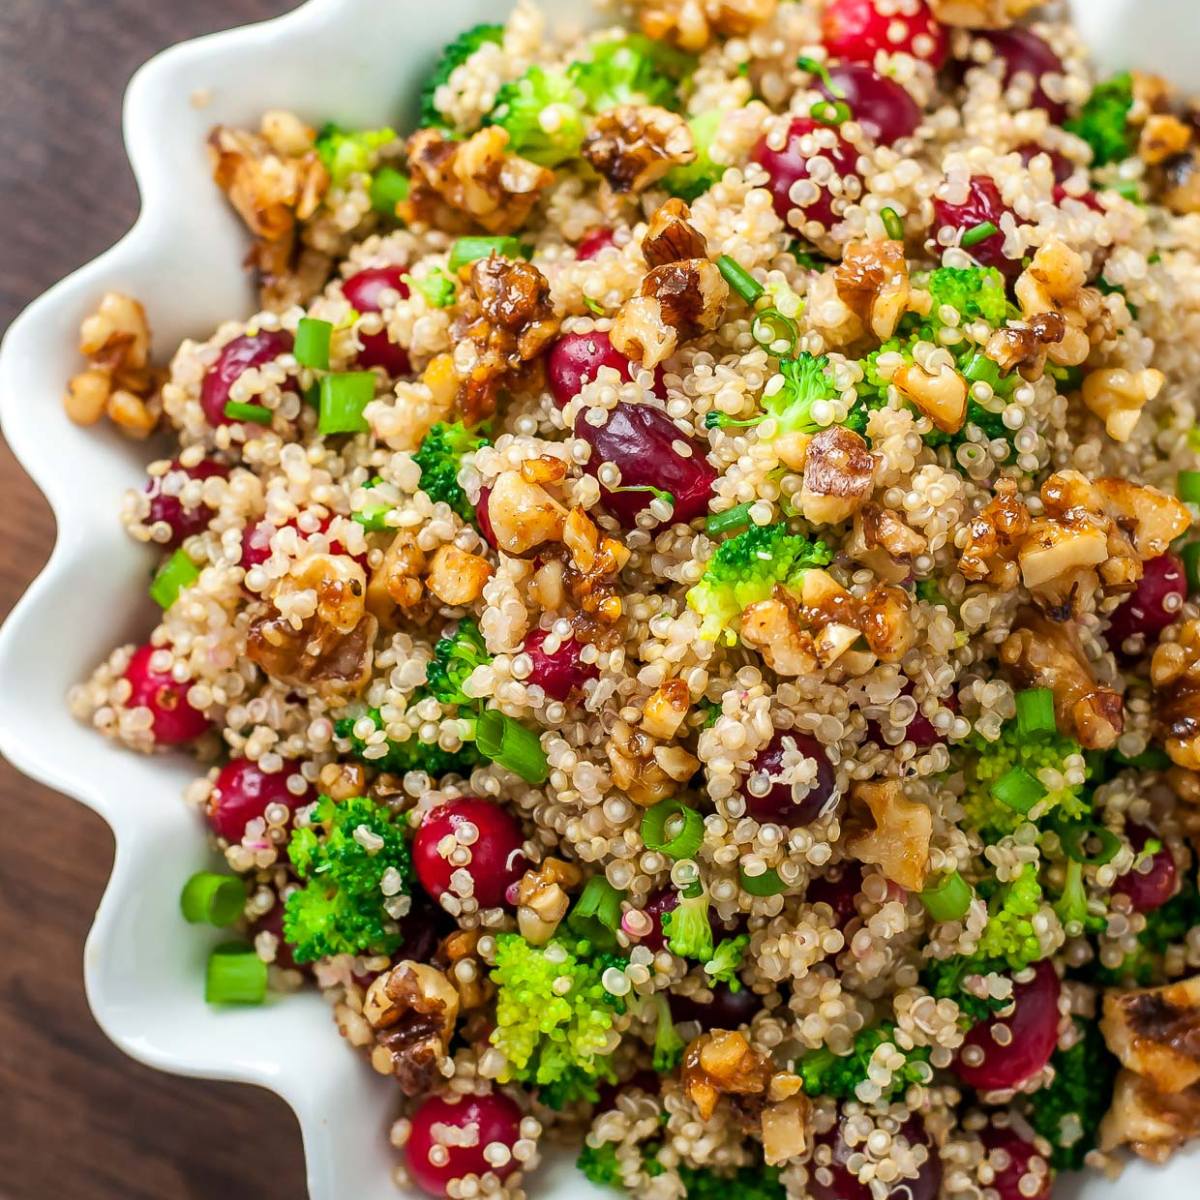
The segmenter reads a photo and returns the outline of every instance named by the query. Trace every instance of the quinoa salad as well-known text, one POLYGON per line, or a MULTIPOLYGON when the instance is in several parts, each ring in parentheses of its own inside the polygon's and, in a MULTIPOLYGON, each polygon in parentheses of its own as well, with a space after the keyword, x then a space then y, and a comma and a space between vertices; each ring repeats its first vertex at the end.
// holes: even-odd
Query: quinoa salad
POLYGON ((68 698, 78 718, 137 753, 190 752, 197 770, 185 797, 224 863, 180 882, 182 919, 228 929, 196 985, 215 1006, 318 987, 349 1046, 395 1084, 396 1183, 454 1199, 538 1196, 540 1157, 565 1145, 587 1180, 649 1200, 1046 1200, 1065 1171, 1118 1172, 1130 1153, 1161 1163, 1200 1133, 1200 542, 1200 109, 1151 74, 1096 75, 1061 5, 1015 0, 633 0, 594 32, 558 41, 533 5, 462 33, 430 67, 416 129, 317 127, 286 111, 209 136, 214 183, 247 225, 261 309, 156 358, 137 298, 110 292, 84 323, 67 413, 161 445, 119 517, 145 548, 162 617, 140 645, 119 646, 68 698))

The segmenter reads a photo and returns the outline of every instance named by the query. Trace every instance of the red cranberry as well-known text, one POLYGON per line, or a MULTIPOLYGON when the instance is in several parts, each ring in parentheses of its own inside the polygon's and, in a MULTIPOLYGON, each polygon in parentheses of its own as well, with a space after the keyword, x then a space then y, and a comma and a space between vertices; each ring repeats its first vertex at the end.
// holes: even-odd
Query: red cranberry
POLYGON ((263 331, 253 334, 247 334, 236 337, 222 347, 214 364, 208 371, 202 383, 200 400, 206 419, 210 425, 216 426, 233 423, 225 414, 225 407, 230 397, 231 388, 246 370, 264 365, 293 349, 293 339, 291 334, 283 330, 263 331))
MULTIPOLYGON (((635 380, 640 368, 613 347, 608 332, 568 333, 559 338, 551 348, 547 357, 547 371, 549 387, 556 404, 562 408, 578 395, 585 383, 594 380, 603 366, 615 369, 630 381, 635 380)), ((661 367, 655 370, 654 395, 665 401, 667 396, 661 367)))
POLYGON ((438 806, 427 813, 414 838, 412 850, 415 869, 421 884, 435 901, 451 888, 451 876, 455 870, 464 869, 470 874, 474 887, 473 895, 482 909, 504 905, 508 888, 519 880, 527 865, 521 851, 524 838, 517 823, 506 811, 482 799, 467 797, 438 806), (460 868, 438 853, 438 842, 469 822, 477 831, 476 840, 468 847, 471 861, 460 868))
MULTIPOLYGON (((403 278, 404 270, 397 266, 364 269, 343 281, 343 295, 359 314, 381 312, 383 292, 395 290, 403 300, 410 295, 409 287, 403 278)), ((363 368, 381 367, 390 377, 409 374, 410 361, 406 350, 391 340, 386 329, 374 334, 358 334, 362 347, 357 359, 357 365, 363 368)))
POLYGON ((985 267, 995 267, 1012 280, 1021 272, 1021 262, 1004 256, 1002 248, 1006 236, 1001 230, 1002 218, 1011 211, 1004 203, 996 183, 989 176, 975 176, 970 180, 967 200, 961 204, 951 204, 938 198, 934 202, 934 234, 945 225, 964 232, 988 221, 996 226, 997 232, 968 248, 968 252, 985 267))
POLYGON ((446 1196, 448 1183, 468 1175, 482 1175, 490 1171, 503 1180, 519 1166, 515 1158, 502 1167, 493 1167, 485 1156, 485 1148, 492 1143, 500 1143, 511 1149, 520 1137, 521 1112, 515 1103, 502 1093, 493 1091, 482 1095, 469 1095, 455 1103, 436 1095, 426 1097, 412 1114, 410 1135, 405 1150, 408 1171, 416 1184, 431 1196, 446 1196), (471 1145, 446 1145, 447 1159, 443 1166, 430 1161, 430 1152, 437 1143, 434 1132, 435 1126, 445 1126, 462 1132, 474 1127, 475 1138, 465 1138, 471 1145))
MULTIPOLYGON (((1136 913, 1148 913, 1159 908, 1172 898, 1178 888, 1177 867, 1171 851, 1165 844, 1151 857, 1146 870, 1131 870, 1117 879, 1113 890, 1128 896, 1136 913)), ((1135 851, 1140 853, 1151 839, 1162 840, 1155 832, 1143 826, 1130 824, 1126 831, 1135 851)))
POLYGON ((1089 189, 1080 195, 1071 194, 1060 184, 1056 184, 1052 193, 1052 198, 1055 205, 1060 207, 1068 200, 1072 200, 1082 204, 1097 213, 1104 213, 1104 208, 1095 192, 1089 189))
POLYGON ((888 147, 903 138, 911 137, 922 120, 922 110, 907 89, 863 63, 847 62, 829 67, 829 74, 835 89, 842 94, 837 96, 820 81, 816 81, 816 88, 830 101, 842 100, 849 106, 854 119, 875 142, 888 147))
POLYGON ((1167 553, 1144 563, 1143 574, 1133 592, 1112 614, 1106 641, 1117 652, 1128 639, 1142 634, 1143 644, 1155 642, 1161 632, 1175 621, 1187 596, 1186 571, 1182 562, 1175 554, 1167 553))
MULTIPOLYGON (((928 719, 919 709, 904 730, 904 740, 912 741, 918 750, 925 750, 945 740, 928 719)), ((867 725, 867 738, 883 748, 885 744, 880 724, 872 718, 867 725)), ((904 686, 902 694, 911 696, 913 692, 913 685, 909 683, 904 686)), ((947 706, 956 708, 953 696, 947 706)))
POLYGON ((401 938, 401 953, 404 958, 418 962, 430 962, 441 940, 457 929, 457 923, 439 906, 417 892, 412 897, 413 902, 408 912, 398 922, 401 938))
POLYGON ((479 502, 476 508, 476 519, 481 534, 487 544, 493 549, 498 549, 498 545, 488 510, 488 503, 492 488, 481 487, 479 502))
POLYGON ((966 1037, 954 1070, 964 1083, 982 1092, 1014 1088, 1042 1070, 1055 1050, 1059 1020, 1058 1003, 1061 985, 1053 966, 1046 960, 1034 966, 1034 979, 1014 986, 1015 1007, 1010 1015, 993 1017, 973 1027, 966 1037), (970 1066, 962 1057, 970 1046, 983 1050, 983 1060, 970 1066), (993 1030, 1002 1023, 1009 1031, 1012 1039, 1003 1045, 992 1037, 993 1030))
POLYGON ((743 985, 736 993, 725 983, 718 983, 702 994, 711 997, 711 1002, 705 1002, 691 997, 669 994, 668 999, 673 1020, 677 1022, 697 1021, 704 1030, 716 1028, 730 1030, 749 1024, 762 1005, 762 998, 743 985))
POLYGON ((860 865, 856 862, 848 860, 828 872, 811 880, 804 898, 809 904, 826 903, 832 908, 836 926, 841 930, 858 915, 856 900, 862 889, 863 873, 860 865))
POLYGON ((176 682, 170 674, 156 671, 151 668, 150 661, 157 648, 147 643, 135 651, 124 673, 132 688, 127 707, 148 707, 153 715, 152 729, 155 741, 161 745, 175 745, 196 739, 209 728, 210 721, 187 701, 186 694, 190 684, 176 682))
MULTIPOLYGON (((861 1156, 861 1147, 850 1145, 845 1136, 846 1117, 841 1117, 833 1129, 815 1138, 816 1149, 813 1162, 809 1167, 809 1190, 813 1200, 873 1200, 874 1195, 869 1186, 861 1183, 846 1165, 854 1154, 861 1156), (831 1160, 826 1162, 821 1147, 828 1147, 831 1152, 831 1160)), ((915 1114, 904 1120, 898 1131, 912 1146, 925 1145, 929 1156, 919 1168, 916 1178, 900 1178, 893 1183, 886 1195, 887 1200, 936 1200, 941 1188, 942 1168, 939 1155, 926 1133, 921 1119, 915 1114)))
POLYGON ((187 538, 201 532, 206 528, 214 510, 203 504, 185 509, 177 495, 166 494, 162 488, 167 479, 182 473, 189 479, 202 479, 228 476, 228 468, 216 461, 204 459, 193 467, 185 468, 177 460, 173 461, 166 475, 152 477, 143 489, 150 499, 146 525, 164 522, 170 527, 171 535, 165 546, 169 549, 177 548, 187 538))
POLYGON ((246 826, 251 820, 263 817, 269 805, 279 803, 292 810, 315 800, 316 795, 311 785, 298 797, 287 788, 287 780, 298 773, 295 763, 285 763, 281 771, 266 774, 254 761, 236 757, 222 768, 215 782, 206 810, 206 817, 214 833, 232 843, 239 843, 243 838, 246 826))
POLYGON ((1023 162, 1027 167, 1039 155, 1046 155, 1050 162, 1055 182, 1059 184, 1065 183, 1076 171, 1076 164, 1060 152, 1048 149, 1035 143, 1029 142, 1017 147, 1017 151, 1020 155, 1023 162))
POLYGON ((1018 1135, 1014 1129, 990 1125, 980 1135, 980 1139, 988 1155, 988 1160, 993 1172, 993 1178, 989 1186, 996 1191, 999 1200, 1049 1200, 1052 1189, 1052 1176, 1047 1162, 1041 1157, 1033 1144, 1018 1135), (1040 1179, 1040 1187, 1031 1194, 1020 1187, 1022 1179, 1035 1173, 1032 1163, 1036 1156, 1041 1164, 1035 1175, 1040 1179))
MULTIPOLYGON (((287 520, 282 527, 276 526, 265 518, 252 525, 247 525, 243 531, 240 565, 247 571, 265 562, 271 555, 270 541, 280 528, 298 528, 298 521, 295 517, 287 520)), ((331 555, 343 555, 348 552, 340 541, 330 540, 329 551, 331 555)), ((317 532, 326 533, 334 518, 328 515, 319 519, 317 532)), ((366 553, 352 556, 367 571, 368 557, 366 553)))
POLYGON ((577 244, 576 248, 577 260, 586 261, 593 259, 610 246, 615 245, 614 234, 612 229, 605 227, 596 227, 588 232, 577 244))
POLYGON ((990 42, 995 54, 1004 64, 1003 82, 1007 88, 1017 75, 1024 75, 1034 82, 1028 106, 1045 110, 1051 121, 1060 125, 1067 115, 1065 104, 1050 99, 1040 83, 1044 75, 1064 75, 1064 67, 1062 61, 1045 40, 1026 28, 1015 26, 1008 29, 985 32, 980 35, 990 42))
POLYGON ((835 193, 826 185, 816 186, 817 196, 799 205, 792 197, 792 189, 798 182, 810 180, 809 162, 816 157, 826 158, 833 166, 835 175, 842 181, 856 174, 858 152, 832 128, 803 116, 792 119, 783 149, 773 149, 764 136, 755 147, 751 158, 766 170, 776 213, 790 227, 802 233, 807 221, 816 221, 828 230, 841 218, 834 210, 835 193))
POLYGON ((823 41, 830 56, 871 64, 881 49, 889 54, 903 52, 932 65, 936 70, 944 64, 948 51, 948 40, 944 29, 933 17, 927 4, 918 0, 913 14, 882 14, 873 0, 830 0, 825 9, 822 21, 823 41))
POLYGON ((565 701, 573 692, 581 689, 585 681, 599 677, 596 665, 582 662, 582 644, 573 638, 562 643, 552 655, 542 649, 550 631, 535 629, 525 640, 521 648, 533 660, 533 668, 526 683, 541 686, 550 699, 565 701))
POLYGON ((743 782, 741 792, 750 815, 760 822, 771 822, 790 827, 805 826, 832 809, 837 799, 835 772, 821 743, 813 735, 792 731, 777 731, 768 745, 758 752, 748 776, 743 782), (783 782, 774 782, 765 794, 757 795, 750 787, 751 780, 764 773, 770 776, 778 775, 783 769, 785 743, 790 743, 805 756, 817 760, 816 780, 806 794, 798 798, 793 793, 793 786, 783 782))
MULTIPOLYGON (((663 411, 649 405, 619 401, 600 428, 592 424, 581 415, 575 422, 574 433, 589 444, 593 451, 584 470, 595 476, 604 462, 613 462, 621 471, 621 488, 650 487, 667 490, 674 498, 673 521, 687 523, 706 513, 717 474, 707 459, 707 446, 683 433, 663 411), (690 446, 692 453, 684 458, 674 447, 677 442, 690 446)), ((651 491, 612 491, 600 488, 605 506, 625 528, 635 527, 637 515, 646 509, 654 497, 651 491)))

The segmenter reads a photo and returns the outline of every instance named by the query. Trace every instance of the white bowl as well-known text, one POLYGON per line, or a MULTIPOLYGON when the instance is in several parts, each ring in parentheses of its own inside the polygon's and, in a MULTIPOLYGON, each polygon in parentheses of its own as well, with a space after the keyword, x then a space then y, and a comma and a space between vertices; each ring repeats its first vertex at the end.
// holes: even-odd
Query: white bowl
MULTIPOLYGON (((49 500, 58 522, 58 542, 49 562, 0 630, 0 751, 23 772, 93 807, 112 827, 117 846, 113 872, 85 949, 85 981, 95 1018, 115 1043, 138 1060, 174 1073, 258 1083, 290 1103, 302 1127, 312 1200, 395 1200, 386 1135, 397 1093, 337 1036, 326 1004, 314 993, 271 999, 263 1009, 217 1010, 204 1005, 202 977, 207 950, 220 937, 185 925, 177 913, 178 887, 208 856, 200 830, 179 796, 195 769, 182 757, 141 758, 115 746, 70 718, 63 697, 116 644, 144 636, 153 616, 145 591, 151 555, 125 536, 116 517, 122 493, 142 481, 146 450, 102 429, 82 430, 66 420, 59 398, 77 363, 74 350, 80 320, 110 287, 140 297, 151 316, 156 352, 165 356, 185 336, 205 337, 222 318, 253 311, 253 298, 243 271, 244 233, 210 180, 203 143, 214 122, 253 123, 267 107, 291 108, 315 123, 330 118, 352 125, 412 122, 416 87, 443 43, 472 23, 495 19, 511 6, 494 0, 443 0, 431 7, 406 0, 312 0, 285 18, 184 43, 153 59, 132 81, 125 104, 125 136, 144 206, 135 227, 118 245, 47 292, 12 323, 0 353, 0 420, 13 451, 49 500)), ((1195 1200, 1198 1169, 1195 1155, 1157 1172, 1138 1164, 1113 1185, 1090 1179, 1079 1194, 1090 1200, 1133 1200, 1151 1186, 1166 1200, 1195 1200)), ((1109 55, 1132 26, 1132 7, 1123 0, 1080 0, 1109 55)), ((587 1184, 563 1157, 540 1169, 535 1193, 559 1199, 605 1194, 587 1184)), ((583 18, 584 0, 546 0, 556 20, 583 18)), ((1143 8, 1175 11, 1184 30, 1191 0, 1155 0, 1143 8)), ((1136 56, 1153 66, 1159 55, 1136 56)))

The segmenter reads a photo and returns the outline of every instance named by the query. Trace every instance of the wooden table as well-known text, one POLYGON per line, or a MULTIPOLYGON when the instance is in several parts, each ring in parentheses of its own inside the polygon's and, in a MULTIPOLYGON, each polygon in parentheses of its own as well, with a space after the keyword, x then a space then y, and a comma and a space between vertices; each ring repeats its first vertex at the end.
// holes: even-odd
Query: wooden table
MULTIPOLYGON (((296 1122, 282 1101, 257 1089, 177 1079, 148 1070, 121 1055, 98 1030, 85 1003, 81 969, 83 940, 112 863, 112 840, 101 820, 73 802, 29 782, 0 760, 0 1189, 3 1200, 299 1200, 304 1196, 303 1161, 296 1122)), ((2 0, 0 15, 0 331, 28 300, 115 241, 136 215, 136 194, 120 141, 120 99, 128 77, 141 62, 166 45, 204 32, 273 16, 294 5, 281 0, 2 0)), ((0 613, 6 614, 46 558, 54 535, 50 513, 5 446, 0 448, 0 613)))

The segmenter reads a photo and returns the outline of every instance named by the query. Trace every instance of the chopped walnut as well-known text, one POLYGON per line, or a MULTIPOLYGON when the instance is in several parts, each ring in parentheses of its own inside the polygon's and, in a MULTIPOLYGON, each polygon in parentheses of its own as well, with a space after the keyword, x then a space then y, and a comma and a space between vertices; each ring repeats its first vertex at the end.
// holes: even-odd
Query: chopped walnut
POLYGON ((426 580, 426 585, 434 596, 445 604, 453 606, 471 605, 482 594, 484 586, 493 573, 492 565, 482 556, 464 551, 451 544, 443 544, 434 553, 426 580))
POLYGON ((811 1119, 812 1103, 806 1095, 798 1093, 764 1107, 761 1119, 762 1142, 765 1162, 769 1165, 776 1165, 804 1154, 808 1147, 808 1130, 811 1119))
POLYGON ((423 578, 427 565, 426 556, 416 543, 415 534, 405 529, 395 534, 380 563, 372 572, 367 588, 366 607, 387 628, 397 628, 404 611, 413 609, 421 600, 424 594, 423 578))
POLYGON ((1151 682, 1157 694, 1156 719, 1167 753, 1175 764, 1189 770, 1200 771, 1200 620, 1190 619, 1179 626, 1177 639, 1160 641, 1153 654, 1150 670, 1151 682))
POLYGON ((478 1010, 486 1005, 494 994, 494 986, 489 977, 487 967, 479 955, 478 944, 482 933, 480 929, 455 929, 442 940, 433 956, 433 963, 442 969, 458 993, 462 1011, 478 1010))
POLYGON ((531 945, 543 945, 551 938, 570 907, 570 899, 567 889, 575 887, 583 876, 576 865, 549 856, 538 867, 527 869, 517 886, 517 919, 520 933, 531 945))
MULTIPOLYGON (((760 651, 767 665, 780 676, 793 677, 810 674, 824 666, 830 665, 837 657, 837 643, 827 646, 824 663, 818 660, 815 641, 811 633, 800 628, 796 617, 795 606, 783 598, 776 597, 749 605, 741 614, 740 637, 744 645, 760 651)), ((852 630, 853 637, 846 636, 840 650, 846 650, 858 637, 858 630, 852 630)))
POLYGON ((675 793, 680 785, 699 769, 699 760, 677 747, 658 747, 653 737, 618 720, 605 747, 615 786, 626 794, 633 803, 647 808, 675 793), (670 749, 677 752, 669 755, 660 752, 670 749))
POLYGON ((772 1074, 771 1060, 753 1050, 743 1033, 721 1030, 713 1030, 701 1035, 689 1044, 684 1055, 681 1073, 684 1096, 694 1104, 701 1119, 705 1122, 711 1118, 722 1095, 755 1096, 766 1093, 772 1074))
POLYGON ((540 485, 527 482, 518 470, 501 472, 493 485, 488 501, 488 516, 498 547, 509 555, 521 555, 546 542, 561 539, 567 510, 540 485))
POLYGON ((419 222, 450 232, 466 232, 476 226, 494 234, 510 234, 525 225, 542 191, 555 181, 553 172, 507 151, 509 135, 501 126, 486 126, 465 140, 456 140, 434 127, 418 130, 407 142, 408 162, 412 180, 409 198, 399 206, 400 214, 407 223, 419 222))
POLYGON ((838 524, 848 519, 869 497, 873 488, 876 462, 865 441, 860 435, 844 427, 835 425, 819 431, 809 441, 804 462, 800 507, 804 518, 814 524, 838 524))
POLYGON ((1027 322, 1019 325, 1011 324, 992 333, 985 346, 985 352, 1006 374, 1016 369, 1022 377, 1032 382, 1040 380, 1044 374, 1050 347, 1060 344, 1066 336, 1067 329, 1065 319, 1056 312, 1034 313, 1027 322))
POLYGON ((891 337, 909 306, 911 290, 903 242, 891 239, 853 242, 845 247, 842 260, 833 273, 836 289, 843 302, 855 313, 865 330, 882 342, 891 337))
POLYGON ((1141 130, 1138 147, 1138 156, 1150 166, 1156 166, 1186 151, 1192 140, 1192 131, 1186 123, 1172 114, 1157 113, 1148 116, 1141 130))
POLYGON ((1037 5, 1042 0, 930 0, 930 6, 934 16, 941 24, 970 29, 1001 29, 1009 27, 1018 19, 1037 5))
POLYGON ((861 529, 861 536, 866 550, 882 549, 892 559, 901 564, 908 564, 914 556, 924 553, 928 548, 928 539, 911 529, 894 510, 871 503, 866 503, 855 520, 861 529))
POLYGON ((442 1076, 441 1070, 459 1011, 459 994, 443 973, 426 964, 404 960, 374 980, 368 989, 363 1004, 363 1014, 376 1032, 371 1064, 380 1074, 394 1074, 404 1094, 411 1097, 427 1092, 442 1076))
POLYGON ((897 780, 855 783, 850 796, 870 809, 875 828, 852 836, 846 843, 847 852, 858 861, 879 866, 886 878, 912 892, 923 889, 928 868, 929 848, 932 831, 932 817, 928 807, 903 795, 903 782, 897 780))
POLYGON ((1086 268, 1080 254, 1058 239, 1051 239, 1039 247, 1031 263, 1018 279, 1014 291, 1023 315, 1029 321, 1042 314, 1054 314, 1062 320, 1061 337, 1057 322, 1047 329, 1054 340, 1045 343, 1046 358, 1060 366, 1079 366, 1087 360, 1093 346, 1101 343, 1112 334, 1112 318, 1101 293, 1095 288, 1086 286, 1086 268))
POLYGON ((1000 658, 1022 687, 1045 687, 1053 691, 1057 723, 1062 732, 1072 733, 1085 749, 1109 749, 1123 731, 1123 703, 1119 694, 1095 680, 1073 623, 1051 620, 1032 608, 1025 608, 1019 613, 1012 632, 1001 647, 1000 658))
POLYGON ((1148 1080, 1132 1071, 1124 1069, 1119 1072, 1114 1087, 1111 1107, 1102 1122, 1099 1133, 1099 1148, 1107 1154, 1126 1145, 1140 1157, 1161 1164, 1187 1143, 1200 1135, 1200 1084, 1176 1093, 1162 1094, 1148 1080))
MULTIPOLYGON (((623 613, 623 603, 616 581, 632 553, 620 540, 602 533, 583 509, 576 507, 567 516, 562 528, 562 543, 554 549, 562 566, 561 585, 579 610, 572 619, 576 639, 585 642, 609 642, 623 613)), ((549 563, 551 555, 549 548, 543 555, 549 563)))
POLYGON ((610 335, 612 343, 620 352, 646 369, 652 369, 672 354, 682 341, 717 328, 721 321, 730 290, 716 265, 706 259, 690 259, 654 267, 644 278, 640 294, 625 303, 616 317, 610 335))
POLYGON ((965 422, 969 389, 966 379, 949 364, 943 364, 935 375, 917 363, 902 365, 893 375, 893 383, 941 431, 949 433, 959 432, 965 422))
POLYGON ((331 762, 322 766, 318 779, 322 794, 328 796, 336 802, 364 795, 366 784, 366 771, 361 763, 341 763, 331 762))
POLYGON ((1002 591, 1013 590, 1021 580, 1016 560, 1021 545, 1031 526, 1031 519, 1028 508, 1019 495, 1016 483, 1011 478, 1003 477, 996 482, 994 498, 967 524, 967 538, 960 557, 959 570, 967 580, 988 582, 1002 591))
POLYGON ((1158 181, 1158 189, 1163 205, 1180 216, 1200 213, 1200 148, 1194 148, 1170 158, 1163 164, 1158 181))
POLYGON ((607 182, 615 193, 639 193, 658 181, 673 167, 692 162, 696 156, 691 132, 684 118, 663 108, 650 105, 621 105, 600 114, 582 145, 581 155, 607 182))
POLYGON ((690 694, 688 686, 683 680, 676 678, 666 681, 655 690, 643 705, 641 727, 649 735, 661 740, 668 740, 674 737, 687 714, 690 704, 690 694))
POLYGON ((639 21, 642 31, 652 39, 669 41, 680 48, 691 52, 703 50, 717 37, 742 36, 774 15, 778 0, 635 0, 640 7, 639 21))
POLYGON ((648 266, 652 268, 673 262, 708 258, 707 240, 690 222, 690 210, 687 203, 673 196, 663 203, 652 216, 641 244, 643 256, 648 266))
POLYGON ((1091 412, 1104 421, 1107 434, 1117 442, 1129 441, 1142 409, 1160 393, 1166 379, 1161 372, 1153 368, 1131 371, 1122 368, 1094 369, 1084 378, 1081 391, 1084 403, 1091 412))
POLYGON ((1178 1093, 1200 1082, 1200 974, 1191 978, 1159 987, 1122 991, 1109 989, 1105 993, 1100 1027, 1110 1051, 1128 1068, 1144 1078, 1160 1093, 1178 1093))

